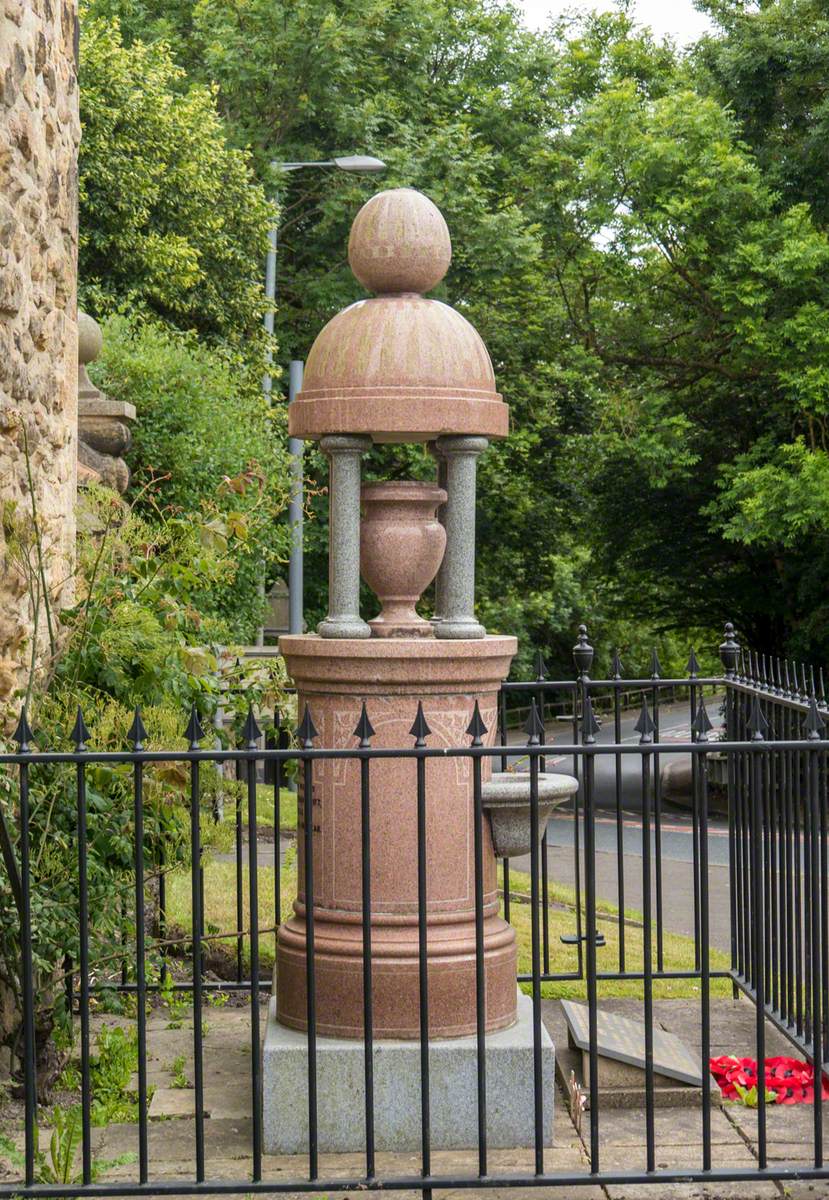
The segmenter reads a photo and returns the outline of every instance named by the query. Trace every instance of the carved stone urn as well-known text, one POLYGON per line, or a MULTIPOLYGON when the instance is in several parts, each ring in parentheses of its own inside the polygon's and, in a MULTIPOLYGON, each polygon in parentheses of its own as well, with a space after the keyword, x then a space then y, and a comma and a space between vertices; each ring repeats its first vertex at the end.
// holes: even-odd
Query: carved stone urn
POLYGON ((380 599, 383 611, 369 623, 373 636, 405 638, 433 636, 433 625, 418 615, 415 606, 425 588, 432 582, 441 564, 446 546, 446 532, 436 515, 438 506, 446 502, 448 493, 430 482, 395 481, 365 485, 361 490, 363 513, 360 541, 360 567, 364 579, 380 599))

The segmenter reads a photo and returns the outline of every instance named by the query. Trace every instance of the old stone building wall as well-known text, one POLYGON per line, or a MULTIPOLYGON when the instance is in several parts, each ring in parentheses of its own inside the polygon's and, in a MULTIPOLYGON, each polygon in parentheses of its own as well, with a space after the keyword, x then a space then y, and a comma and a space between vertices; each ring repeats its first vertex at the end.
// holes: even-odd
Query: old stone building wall
MULTIPOLYGON (((31 588, 38 574, 34 519, 28 477, 32 479, 46 585, 54 609, 71 599, 75 527, 77 384, 76 272, 77 262, 77 152, 79 135, 75 0, 0 0, 0 506, 0 705, 25 681, 36 618, 31 588)), ((37 641, 41 651, 49 644, 43 605, 37 615, 37 641)))

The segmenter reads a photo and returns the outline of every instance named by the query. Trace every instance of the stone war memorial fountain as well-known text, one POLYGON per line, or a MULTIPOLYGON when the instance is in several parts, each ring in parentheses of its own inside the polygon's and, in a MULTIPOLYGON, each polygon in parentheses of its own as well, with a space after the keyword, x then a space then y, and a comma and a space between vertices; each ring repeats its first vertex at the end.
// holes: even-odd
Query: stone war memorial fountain
MULTIPOLYGON (((492 439, 508 435, 508 409, 497 392, 491 360, 477 331, 454 309, 424 295, 441 281, 450 265, 451 243, 444 217, 426 196, 407 188, 373 195, 355 218, 348 245, 352 273, 375 297, 357 302, 335 316, 319 334, 308 356, 303 388, 289 409, 290 435, 318 441, 330 464, 329 609, 315 634, 282 636, 279 644, 298 692, 299 712, 309 709, 321 748, 352 748, 365 703, 374 749, 411 747, 420 702, 432 747, 465 747, 476 701, 493 744, 498 694, 518 645, 512 636, 489 636, 474 615, 476 463, 492 439), (375 443, 426 443, 436 460, 436 482, 398 481, 361 485, 361 459, 375 443), (360 614, 360 572, 381 601, 381 613, 367 623, 360 614), (435 578, 435 615, 429 622, 416 613, 416 602, 435 578)), ((317 759, 313 771, 313 960, 315 967, 315 1053, 319 1151, 348 1152, 365 1147, 361 831, 361 763, 355 759, 317 759)), ((473 769, 469 757, 430 757, 426 763, 426 930, 431 1146, 459 1150, 477 1145, 475 876, 473 769)), ((417 763, 413 757, 371 760, 371 973, 376 1147, 383 1150, 417 1151, 421 1144, 417 784, 417 763)), ((491 1147, 521 1147, 532 1137, 534 1108, 532 1003, 516 989, 516 933, 499 915, 495 857, 489 823, 485 820, 483 858, 487 1135, 491 1147)), ((263 1090, 265 1149, 271 1153, 305 1153, 308 1148, 308 1079, 306 874, 303 835, 299 837, 299 891, 293 914, 279 930, 275 988, 264 1047, 263 1090)), ((545 1139, 552 1138, 554 1047, 542 1028, 545 1139)), ((482 758, 483 781, 490 787, 491 758, 482 758)))

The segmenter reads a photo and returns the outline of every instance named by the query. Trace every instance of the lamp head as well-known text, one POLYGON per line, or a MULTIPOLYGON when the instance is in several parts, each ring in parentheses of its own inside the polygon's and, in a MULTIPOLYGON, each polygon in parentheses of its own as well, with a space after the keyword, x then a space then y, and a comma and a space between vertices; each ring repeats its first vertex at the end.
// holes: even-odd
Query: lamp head
POLYGON ((332 161, 337 168, 344 171, 358 173, 378 173, 386 170, 386 164, 377 158, 369 156, 356 155, 356 156, 335 157, 332 161))

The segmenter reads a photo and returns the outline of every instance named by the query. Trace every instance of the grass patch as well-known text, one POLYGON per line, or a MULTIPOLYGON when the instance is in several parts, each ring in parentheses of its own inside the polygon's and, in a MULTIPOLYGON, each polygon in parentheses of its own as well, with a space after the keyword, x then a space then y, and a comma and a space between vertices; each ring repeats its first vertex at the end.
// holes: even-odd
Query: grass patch
MULTIPOLYGON (((206 933, 214 935, 236 930, 235 863, 207 860, 204 868, 206 933)), ((560 944, 560 935, 575 932, 575 891, 551 882, 549 915, 550 967, 557 974, 576 970, 577 948, 560 944)), ((168 920, 188 933, 192 930, 189 870, 174 871, 168 882, 168 920)), ((603 901, 597 905, 597 923, 607 943, 596 951, 599 971, 618 968, 618 907, 603 901)), ((519 972, 531 972, 531 906, 512 899, 511 922, 517 933, 519 972)), ((694 966, 694 940, 669 932, 664 933, 664 963, 667 971, 691 970, 694 966)), ((274 889, 274 868, 258 868, 260 929, 271 929, 275 920, 274 889)), ((296 891, 296 846, 291 847, 281 872, 281 903, 283 918, 290 914, 296 891)), ((701 984, 695 979, 654 981, 654 998, 698 998, 701 984)), ((644 931, 635 924, 625 925, 626 970, 637 971, 643 968, 644 931)), ((644 994, 641 980, 623 981, 599 981, 599 997, 640 997, 644 994)), ((562 981, 542 984, 542 996, 549 998, 586 998, 584 981, 562 981)), ((270 931, 260 936, 260 958, 263 968, 273 967, 276 936, 270 931)), ((511 893, 530 894, 530 875, 510 870, 511 893)), ((726 979, 711 980, 711 997, 730 997, 732 984, 726 979)), ((235 962, 236 942, 232 935, 210 943, 226 952, 229 960, 235 962)), ((247 865, 243 870, 243 901, 245 929, 249 924, 249 889, 247 865)), ((711 950, 711 970, 728 969, 728 955, 711 950)), ((627 920, 641 923, 641 913, 626 909, 627 920)), ((249 964, 249 941, 245 938, 244 961, 249 964)), ((655 936, 653 940, 653 961, 656 965, 655 936)), ((528 992, 531 985, 522 985, 528 992)))
MULTIPOLYGON (((549 884, 551 904, 549 912, 550 970, 555 973, 568 973, 577 970, 577 950, 575 946, 562 945, 559 937, 576 931, 575 892, 567 887, 549 884)), ((597 902, 597 927, 606 939, 606 946, 597 948, 597 967, 600 972, 618 970, 619 950, 618 907, 608 902, 597 902)), ((531 972, 531 906, 513 899, 510 916, 518 941, 519 973, 531 972)), ((663 939, 664 968, 669 971, 693 970, 694 966, 694 944, 692 939, 665 931, 663 939)), ((677 998, 692 999, 700 996, 700 981, 695 979, 655 980, 653 994, 656 999, 677 998)), ((625 924, 625 966, 627 971, 643 970, 644 931, 635 924, 625 924)), ((641 998, 644 994, 642 980, 600 981, 598 985, 599 998, 622 997, 641 998)), ((584 980, 542 983, 541 995, 548 998, 586 999, 586 985, 584 980)), ((510 890, 514 897, 516 893, 530 895, 530 875, 510 869, 510 890)), ((731 997, 731 984, 728 979, 711 980, 711 997, 731 997)), ((728 955, 712 949, 710 959, 711 970, 729 969, 728 955)), ((629 922, 642 922, 642 915, 634 910, 626 910, 625 915, 629 922)), ((656 965, 656 940, 654 931, 652 942, 654 969, 656 965)), ((531 984, 522 984, 523 990, 530 992, 531 984)), ((500 887, 503 878, 499 866, 498 877, 500 887)), ((582 929, 586 928, 582 907, 582 929)))
MULTIPOLYGON (((274 817, 274 790, 272 786, 259 784, 257 788, 257 824, 262 827, 273 827, 274 817)), ((296 831, 297 825, 297 794, 283 787, 280 791, 280 829, 296 831)), ((224 806, 224 824, 235 825, 236 809, 235 799, 229 797, 224 806)), ((243 823, 247 829, 248 815, 247 795, 245 791, 241 804, 243 823)))
MULTIPOLYGON (((204 866, 205 934, 211 939, 209 945, 226 953, 229 961, 235 963, 236 939, 233 934, 237 928, 235 863, 207 859, 204 866), (223 933, 231 936, 215 937, 223 933)), ((167 916, 169 925, 190 934, 192 930, 191 889, 189 869, 183 869, 170 873, 167 886, 167 916)), ((258 871, 258 901, 260 930, 271 930, 275 923, 275 868, 259 866, 258 871)), ((290 915, 296 892, 296 848, 294 844, 289 848, 281 877, 281 905, 283 918, 290 915)), ((259 942, 260 961, 263 969, 271 969, 275 955, 275 933, 262 931, 259 942)), ((249 871, 246 864, 242 873, 243 928, 250 928, 250 913, 249 871)), ((250 942, 246 936, 243 947, 243 957, 246 968, 250 961, 250 942)))

